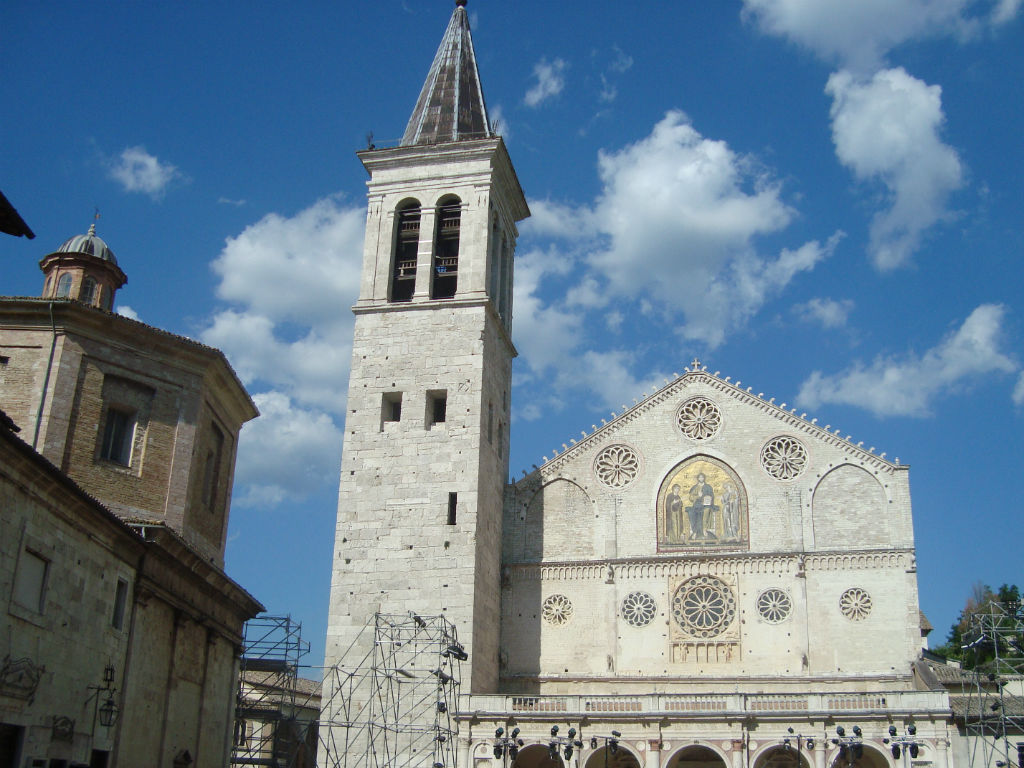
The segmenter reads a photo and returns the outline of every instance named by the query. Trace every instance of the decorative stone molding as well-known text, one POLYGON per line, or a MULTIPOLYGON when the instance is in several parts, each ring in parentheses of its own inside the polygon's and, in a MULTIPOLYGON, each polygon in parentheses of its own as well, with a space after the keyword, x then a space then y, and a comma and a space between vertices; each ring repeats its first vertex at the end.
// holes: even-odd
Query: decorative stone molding
POLYGON ((620 613, 627 624, 633 627, 640 628, 648 626, 657 614, 657 604, 651 595, 641 590, 628 594, 621 604, 620 613))
POLYGON ((676 416, 677 425, 682 433, 691 440, 700 441, 708 439, 716 435, 722 423, 722 414, 717 405, 709 399, 704 397, 694 397, 684 402, 677 411, 676 416))
POLYGON ((778 624, 788 619, 792 611, 792 601, 790 597, 784 590, 777 588, 770 588, 761 592, 757 599, 756 604, 759 615, 766 622, 772 624, 778 624))
POLYGON ((807 467, 808 457, 806 449, 800 441, 793 437, 784 435, 772 439, 765 444, 761 452, 761 465, 769 475, 777 480, 787 481, 799 477, 807 467))
POLYGON ((868 592, 860 587, 854 587, 846 590, 841 596, 839 603, 840 609, 843 615, 848 619, 852 621, 860 621, 866 619, 870 613, 872 608, 872 601, 868 592))
POLYGON ((634 449, 627 445, 615 444, 606 447, 600 451, 594 461, 594 473, 600 482, 607 487, 616 490, 624 488, 632 483, 639 474, 641 467, 640 457, 634 449))
POLYGON ((561 594, 554 594, 545 599, 542 606, 542 618, 548 623, 555 626, 561 626, 567 624, 571 619, 573 615, 573 606, 569 598, 561 594))
POLYGON ((553 457, 524 478, 520 483, 527 482, 539 474, 548 478, 556 474, 573 457, 592 449, 596 442, 609 440, 622 428, 652 408, 676 397, 692 385, 702 384, 729 396, 742 403, 753 405, 783 422, 792 429, 811 436, 828 444, 851 452, 859 458, 861 465, 869 466, 888 475, 907 469, 905 465, 894 464, 851 440, 817 425, 815 419, 807 420, 805 414, 795 415, 795 409, 786 410, 783 405, 774 405, 774 397, 767 402, 759 395, 751 394, 751 388, 743 389, 738 384, 702 370, 694 371, 688 369, 683 375, 677 377, 655 393, 643 397, 637 404, 620 414, 613 414, 613 420, 604 424, 576 444, 553 457))
POLYGON ((716 577, 707 575, 700 575, 683 582, 674 591, 671 604, 672 617, 678 627, 689 637, 704 640, 718 637, 732 625, 736 617, 736 600, 732 588, 716 577))

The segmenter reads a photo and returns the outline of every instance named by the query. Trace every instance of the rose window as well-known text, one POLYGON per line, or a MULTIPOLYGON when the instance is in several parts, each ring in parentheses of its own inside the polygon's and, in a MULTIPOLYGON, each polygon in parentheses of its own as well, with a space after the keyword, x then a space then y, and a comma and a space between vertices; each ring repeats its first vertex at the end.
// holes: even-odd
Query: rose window
POLYGON ((672 605, 672 615, 678 625, 692 636, 699 638, 712 638, 722 633, 732 622, 735 616, 735 600, 731 589, 720 580, 711 576, 698 576, 687 581, 680 585, 673 596, 672 605))
POLYGON ((841 611, 846 618, 855 621, 859 621, 864 619, 870 614, 872 606, 872 601, 869 594, 862 588, 856 587, 847 590, 840 596, 840 607, 841 611))
POLYGON ((762 450, 761 459, 764 469, 773 477, 779 480, 787 480, 794 479, 802 473, 807 463, 807 453, 802 443, 791 437, 782 436, 775 438, 767 443, 762 450))
POLYGON ((647 593, 638 591, 629 594, 623 601, 621 607, 621 613, 626 622, 633 627, 642 627, 648 625, 656 615, 657 607, 653 598, 647 593))
POLYGON ((573 612, 573 607, 571 601, 565 596, 561 594, 554 594, 545 599, 542 608, 542 615, 544 620, 551 624, 558 626, 566 624, 572 616, 573 612))
POLYGON ((760 594, 756 603, 759 614, 765 621, 773 624, 780 623, 790 616, 792 605, 791 599, 783 590, 776 588, 770 588, 760 594))
POLYGON ((626 445, 612 445, 603 449, 596 457, 594 467, 597 476, 603 484, 611 488, 622 488, 634 480, 639 471, 639 458, 635 451, 626 445))
POLYGON ((677 415, 679 427, 686 436, 695 440, 703 440, 711 437, 718 432, 722 420, 721 413, 717 405, 709 399, 701 397, 696 397, 685 402, 680 408, 677 415))

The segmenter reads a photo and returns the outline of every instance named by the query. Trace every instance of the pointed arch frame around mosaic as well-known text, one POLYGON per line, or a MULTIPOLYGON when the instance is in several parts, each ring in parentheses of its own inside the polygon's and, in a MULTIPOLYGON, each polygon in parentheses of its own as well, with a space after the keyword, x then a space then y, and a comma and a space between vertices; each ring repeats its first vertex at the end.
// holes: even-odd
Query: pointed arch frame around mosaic
POLYGON ((723 461, 704 454, 698 454, 681 461, 667 473, 658 491, 656 512, 657 522, 657 548, 659 552, 711 551, 749 549, 749 509, 746 489, 736 472, 723 461))

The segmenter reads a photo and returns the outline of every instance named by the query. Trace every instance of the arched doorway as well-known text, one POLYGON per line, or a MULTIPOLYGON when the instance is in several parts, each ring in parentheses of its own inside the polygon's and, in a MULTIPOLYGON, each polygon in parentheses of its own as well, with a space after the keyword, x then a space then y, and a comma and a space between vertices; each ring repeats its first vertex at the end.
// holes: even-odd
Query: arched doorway
POLYGON ((632 752, 620 745, 614 751, 609 747, 603 747, 598 749, 590 755, 585 764, 585 768, 640 768, 640 762, 632 752))
POLYGON ((521 748, 515 760, 510 762, 510 768, 565 768, 560 756, 552 758, 546 745, 535 744, 521 748))
POLYGON ((665 766, 665 768, 726 768, 726 763, 717 752, 707 747, 698 745, 691 745, 675 753, 665 766))
POLYGON ((754 768, 811 768, 811 757, 806 750, 803 750, 796 746, 786 745, 779 745, 767 750, 758 756, 754 764, 754 768))

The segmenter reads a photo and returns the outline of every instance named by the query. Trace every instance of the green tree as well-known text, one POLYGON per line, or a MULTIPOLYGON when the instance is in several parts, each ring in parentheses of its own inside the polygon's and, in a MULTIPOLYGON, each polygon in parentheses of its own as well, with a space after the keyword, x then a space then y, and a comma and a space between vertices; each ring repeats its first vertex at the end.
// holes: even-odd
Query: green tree
POLYGON ((993 652, 991 648, 976 646, 965 653, 964 646, 977 638, 966 636, 971 624, 971 620, 976 614, 1003 611, 1015 612, 1020 610, 1020 592, 1017 585, 1002 584, 996 592, 982 582, 976 582, 972 587, 964 608, 960 613, 958 620, 951 627, 944 645, 934 648, 935 652, 952 659, 959 659, 967 669, 983 664, 992 658, 993 652))

